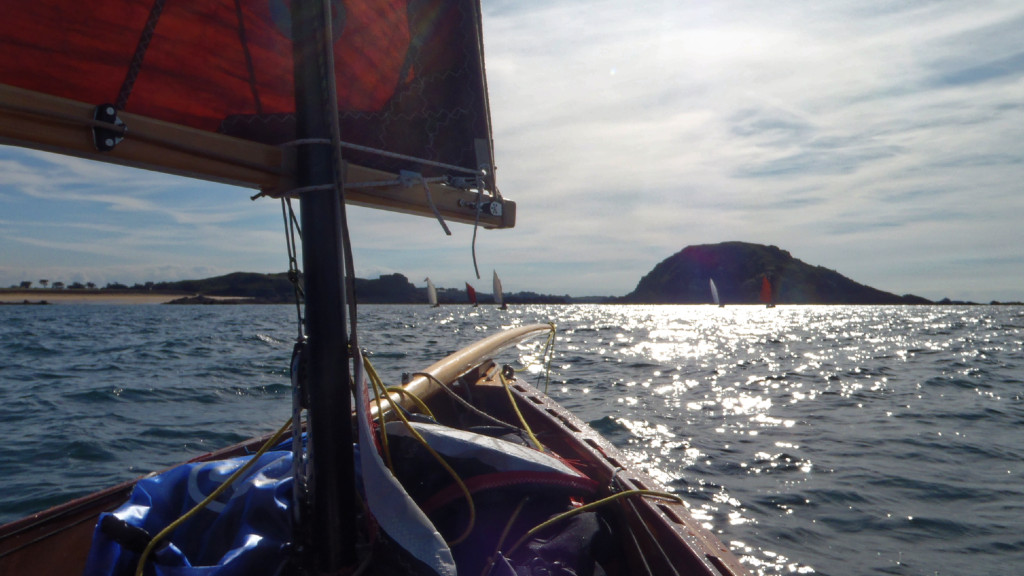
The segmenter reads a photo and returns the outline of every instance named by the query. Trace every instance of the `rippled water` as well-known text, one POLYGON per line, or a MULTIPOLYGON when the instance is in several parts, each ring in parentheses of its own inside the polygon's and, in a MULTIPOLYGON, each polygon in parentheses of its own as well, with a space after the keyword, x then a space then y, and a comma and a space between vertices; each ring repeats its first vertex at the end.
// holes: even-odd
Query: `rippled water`
MULTIPOLYGON (((585 419, 659 479, 686 497, 695 515, 727 542, 756 574, 1005 574, 1024 564, 1024 449, 1021 444, 1024 415, 1024 309, 1017 307, 886 307, 536 306, 501 310, 463 307, 362 306, 361 344, 390 383, 491 332, 517 324, 554 321, 560 329, 549 394, 585 419)), ((0 522, 276 428, 289 414, 288 362, 295 331, 294 307, 99 306, 0 307, 0 490, 0 522)), ((524 363, 535 357, 539 343, 518 352, 524 363)))

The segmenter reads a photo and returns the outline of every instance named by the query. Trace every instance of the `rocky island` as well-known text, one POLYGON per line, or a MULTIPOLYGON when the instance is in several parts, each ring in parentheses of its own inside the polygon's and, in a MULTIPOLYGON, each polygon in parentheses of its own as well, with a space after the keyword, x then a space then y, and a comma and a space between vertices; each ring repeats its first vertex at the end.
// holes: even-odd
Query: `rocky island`
POLYGON ((635 290, 618 301, 625 303, 696 304, 712 302, 708 281, 714 279, 722 304, 751 304, 760 302, 764 278, 769 277, 774 302, 781 304, 930 304, 930 300, 912 295, 900 296, 860 284, 828 268, 811 265, 793 257, 790 253, 777 247, 743 242, 724 243, 689 246, 659 263, 640 280, 635 290))

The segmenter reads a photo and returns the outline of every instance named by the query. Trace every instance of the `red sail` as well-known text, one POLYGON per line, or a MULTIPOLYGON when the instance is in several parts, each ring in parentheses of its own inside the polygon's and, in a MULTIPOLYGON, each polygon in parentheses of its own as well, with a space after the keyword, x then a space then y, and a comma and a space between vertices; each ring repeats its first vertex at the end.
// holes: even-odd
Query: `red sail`
POLYGON ((773 303, 772 287, 770 282, 767 276, 764 276, 762 282, 760 294, 760 298, 761 302, 768 304, 773 303))
POLYGON ((466 283, 466 290, 469 302, 475 306, 477 305, 477 298, 475 290, 470 284, 466 283))
MULTIPOLYGON (((0 0, 0 83, 92 105, 109 104, 122 111, 188 127, 274 145, 294 140, 295 107, 290 15, 285 0, 184 0, 172 2, 140 2, 136 0, 91 0, 77 3, 66 0, 0 0)), ((491 140, 477 0, 332 0, 335 71, 343 141, 475 170, 487 162, 491 140)), ((447 169, 349 149, 346 158, 353 163, 396 173, 403 168, 431 176, 447 173, 447 169)))

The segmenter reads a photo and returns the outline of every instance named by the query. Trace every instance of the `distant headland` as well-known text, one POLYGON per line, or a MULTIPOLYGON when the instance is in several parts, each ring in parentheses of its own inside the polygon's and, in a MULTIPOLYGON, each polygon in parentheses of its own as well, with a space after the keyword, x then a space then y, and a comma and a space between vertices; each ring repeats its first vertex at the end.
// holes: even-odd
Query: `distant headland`
MULTIPOLYGON (((764 302, 764 284, 770 285, 770 300, 779 304, 977 304, 946 299, 935 301, 911 294, 897 295, 858 283, 831 269, 805 263, 779 247, 741 242, 689 246, 662 261, 641 278, 633 291, 623 297, 605 296, 574 297, 567 295, 548 295, 529 291, 504 293, 504 301, 509 304, 568 304, 572 303, 633 304, 710 304, 712 300, 710 281, 714 282, 722 305, 752 304, 764 302)), ((126 285, 114 283, 102 288, 92 285, 40 282, 40 287, 33 287, 30 281, 0 291, 0 302, 13 304, 103 302, 111 303, 260 304, 295 303, 294 280, 286 273, 267 274, 236 272, 206 279, 126 285)), ((394 273, 371 279, 355 279, 355 289, 359 303, 416 304, 427 302, 426 287, 416 287, 405 275, 394 273)), ((464 288, 439 288, 436 293, 440 304, 465 304, 469 300, 464 288)), ((477 292, 479 304, 494 303, 493 295, 477 292)), ((1022 304, 1018 302, 990 302, 994 304, 1022 304)))
POLYGON ((929 299, 909 294, 900 296, 858 283, 829 268, 811 265, 793 257, 790 253, 777 247, 741 242, 689 246, 659 263, 641 279, 635 290, 620 300, 629 303, 665 303, 688 304, 709 303, 712 299, 710 284, 713 280, 722 304, 751 304, 769 301, 779 304, 933 304, 929 299), (764 295, 765 286, 770 292, 764 295))

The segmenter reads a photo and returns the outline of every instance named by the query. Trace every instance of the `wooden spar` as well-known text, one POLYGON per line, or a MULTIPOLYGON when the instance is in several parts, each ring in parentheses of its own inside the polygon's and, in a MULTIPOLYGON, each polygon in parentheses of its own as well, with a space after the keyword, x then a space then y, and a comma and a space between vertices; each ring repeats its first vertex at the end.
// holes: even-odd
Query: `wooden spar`
POLYGON ((9 144, 101 161, 252 188, 293 187, 287 183, 288 168, 285 156, 280 148, 178 125, 124 112, 118 113, 127 128, 125 139, 109 152, 98 152, 92 139, 93 110, 98 103, 90 104, 0 84, 0 143, 9 144))
MULTIPOLYGON (((309 455, 312 469, 308 509, 303 511, 306 525, 298 532, 309 537, 302 546, 309 554, 305 566, 311 573, 334 574, 356 563, 355 544, 357 538, 356 497, 351 423, 346 416, 352 411, 350 396, 351 382, 346 321, 343 258, 344 253, 340 197, 336 189, 304 193, 300 200, 307 339, 305 353, 309 455)), ((293 0, 291 6, 297 128, 297 138, 329 143, 309 143, 296 147, 296 182, 301 188, 343 184, 331 140, 329 107, 337 106, 329 97, 335 91, 325 89, 324 79, 335 77, 325 56, 331 46, 328 7, 322 0, 293 0)))
MULTIPOLYGON (((403 387, 411 395, 424 400, 431 398, 440 391, 439 383, 449 383, 454 382, 505 350, 527 340, 548 334, 554 329, 551 324, 533 324, 509 329, 493 334, 446 357, 413 376, 403 387), (429 373, 430 377, 422 376, 429 373)), ((382 398, 381 409, 374 402, 370 406, 370 418, 376 418, 382 409, 385 413, 392 409, 392 404, 396 404, 408 409, 414 409, 415 405, 406 394, 390 393, 386 398, 382 398)))
MULTIPOLYGON (((124 140, 109 152, 99 152, 93 144, 91 131, 95 105, 53 96, 0 83, 0 143, 41 150, 260 190, 272 197, 282 196, 297 188, 294 175, 296 149, 273 146, 169 123, 125 112, 118 115, 127 128, 124 140)), ((369 184, 398 181, 398 175, 383 171, 350 164, 348 168, 346 202, 351 204, 435 218, 422 184, 381 186, 369 184)), ((478 200, 476 192, 430 182, 431 196, 439 212, 447 221, 474 224, 477 216, 471 205, 478 200)), ((479 214, 479 225, 490 229, 514 227, 516 217, 516 204, 504 199, 502 216, 494 216, 486 212, 479 214)))

